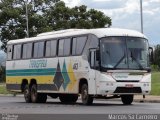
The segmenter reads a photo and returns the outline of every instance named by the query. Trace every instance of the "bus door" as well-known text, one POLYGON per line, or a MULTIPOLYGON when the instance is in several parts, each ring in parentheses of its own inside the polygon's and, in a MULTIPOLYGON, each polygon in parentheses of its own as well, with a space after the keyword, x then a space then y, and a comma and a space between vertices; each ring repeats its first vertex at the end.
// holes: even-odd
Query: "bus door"
POLYGON ((97 82, 99 74, 98 76, 99 71, 98 73, 99 65, 99 60, 98 55, 99 57, 97 49, 93 48, 95 49, 90 49, 90 66, 91 68, 89 72, 89 81, 90 79, 89 84, 90 85, 89 89, 90 87, 89 92, 91 94, 96 94, 97 92, 96 93, 97 89, 97 82))

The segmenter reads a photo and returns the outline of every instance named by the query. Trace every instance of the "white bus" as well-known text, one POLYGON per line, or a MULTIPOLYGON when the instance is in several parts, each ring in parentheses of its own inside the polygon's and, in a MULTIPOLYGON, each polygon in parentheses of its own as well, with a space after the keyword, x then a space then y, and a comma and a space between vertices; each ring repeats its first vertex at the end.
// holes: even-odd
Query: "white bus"
POLYGON ((24 93, 25 102, 40 102, 44 103, 47 99, 47 95, 53 98, 59 97, 60 101, 64 103, 75 103, 77 100, 79 95, 81 95, 82 103, 86 105, 92 104, 94 98, 116 98, 120 97, 124 105, 125 104, 131 104, 135 94, 147 95, 151 89, 151 72, 149 64, 149 47, 147 38, 142 34, 136 31, 124 29, 112 28, 101 28, 97 29, 73 29, 44 33, 40 34, 36 37, 8 41, 7 49, 6 76, 6 83, 7 89, 11 91, 24 93))

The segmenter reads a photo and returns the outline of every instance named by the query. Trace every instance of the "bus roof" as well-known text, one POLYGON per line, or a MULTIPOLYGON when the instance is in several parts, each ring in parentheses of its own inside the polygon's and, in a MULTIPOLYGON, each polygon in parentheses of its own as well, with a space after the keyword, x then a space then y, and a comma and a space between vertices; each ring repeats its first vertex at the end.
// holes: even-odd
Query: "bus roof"
POLYGON ((10 44, 14 44, 18 43, 27 42, 36 41, 46 39, 46 40, 49 39, 54 39, 62 37, 66 37, 80 35, 89 34, 93 34, 97 36, 99 38, 110 36, 126 36, 139 37, 146 38, 146 36, 145 36, 141 33, 136 31, 127 29, 113 28, 98 28, 96 29, 71 29, 56 31, 49 32, 43 33, 40 34, 35 37, 20 39, 15 40, 11 40, 7 43, 10 44))

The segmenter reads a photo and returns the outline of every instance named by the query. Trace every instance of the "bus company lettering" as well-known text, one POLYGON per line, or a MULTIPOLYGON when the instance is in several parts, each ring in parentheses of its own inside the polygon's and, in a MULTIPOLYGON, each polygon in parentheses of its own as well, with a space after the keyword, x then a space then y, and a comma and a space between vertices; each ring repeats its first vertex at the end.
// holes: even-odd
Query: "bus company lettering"
POLYGON ((30 60, 30 64, 29 67, 32 68, 45 68, 47 65, 47 60, 30 60))

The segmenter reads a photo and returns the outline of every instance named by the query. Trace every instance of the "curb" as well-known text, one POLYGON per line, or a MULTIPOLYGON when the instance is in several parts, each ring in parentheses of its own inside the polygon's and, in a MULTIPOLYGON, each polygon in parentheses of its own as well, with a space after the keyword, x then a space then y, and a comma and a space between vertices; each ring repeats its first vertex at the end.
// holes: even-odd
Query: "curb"
MULTIPOLYGON (((142 103, 160 103, 160 97, 159 95, 157 99, 157 96, 155 96, 149 95, 151 96, 147 96, 147 97, 143 99, 143 98, 139 96, 135 96, 133 102, 142 103)), ((113 99, 97 99, 101 101, 106 101, 108 100, 111 101, 109 100, 114 101, 121 101, 121 98, 117 98, 113 99)))
POLYGON ((23 97, 23 94, 15 94, 17 95, 13 94, 0 94, 0 97, 23 97))
POLYGON ((142 100, 138 99, 135 99, 134 102, 145 103, 160 103, 160 100, 150 100, 146 99, 148 100, 144 99, 145 100, 141 99, 142 100))

